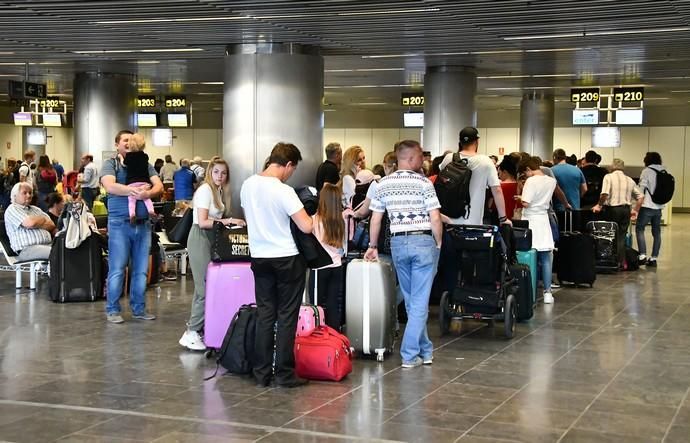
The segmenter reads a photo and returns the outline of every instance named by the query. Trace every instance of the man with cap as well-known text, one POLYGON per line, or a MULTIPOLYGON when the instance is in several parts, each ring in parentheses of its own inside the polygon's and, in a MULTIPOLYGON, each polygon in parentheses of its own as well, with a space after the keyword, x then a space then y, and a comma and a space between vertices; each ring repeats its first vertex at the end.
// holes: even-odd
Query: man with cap
MULTIPOLYGON (((506 218, 505 202, 497 170, 492 159, 486 155, 478 154, 479 138, 479 131, 473 127, 465 127, 460 131, 459 138, 460 159, 467 160, 467 164, 472 173, 470 184, 470 209, 468 217, 450 218, 442 214, 441 217, 444 223, 456 225, 483 225, 486 189, 489 188, 493 197, 500 223, 512 224, 510 220, 506 218)), ((448 289, 452 290, 456 283, 460 264, 460 260, 455 249, 450 246, 452 242, 448 238, 444 238, 444 246, 440 260, 440 269, 445 279, 448 289)), ((439 166, 440 172, 453 161, 453 153, 448 153, 439 166)))
MULTIPOLYGON (((466 127, 460 131, 459 138, 460 157, 467 160, 468 166, 472 172, 470 184, 470 209, 469 216, 455 219, 443 216, 444 222, 448 224, 467 225, 481 225, 484 217, 485 200, 487 187, 491 190, 501 223, 511 223, 506 217, 504 197, 501 188, 501 183, 493 160, 486 155, 478 154, 479 138, 478 130, 473 127, 466 127)), ((453 153, 448 153, 439 166, 440 172, 453 161, 453 153)))

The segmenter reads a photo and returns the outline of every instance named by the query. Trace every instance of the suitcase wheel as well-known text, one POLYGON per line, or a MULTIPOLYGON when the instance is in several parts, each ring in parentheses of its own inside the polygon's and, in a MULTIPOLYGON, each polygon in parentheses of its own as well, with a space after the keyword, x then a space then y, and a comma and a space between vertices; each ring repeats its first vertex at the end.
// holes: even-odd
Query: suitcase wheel
POLYGON ((514 295, 510 294, 506 299, 504 311, 504 326, 505 334, 507 338, 512 339, 515 333, 517 318, 517 305, 516 300, 514 295))
POLYGON ((444 291, 441 296, 439 306, 439 320, 441 336, 445 335, 449 332, 450 324, 450 319, 447 311, 448 305, 448 297, 449 295, 447 291, 444 291))

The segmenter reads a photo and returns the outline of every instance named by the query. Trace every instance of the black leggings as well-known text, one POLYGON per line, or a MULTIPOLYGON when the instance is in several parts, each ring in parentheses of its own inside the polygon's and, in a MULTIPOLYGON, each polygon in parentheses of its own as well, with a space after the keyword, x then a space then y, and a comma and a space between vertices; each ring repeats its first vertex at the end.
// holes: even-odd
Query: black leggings
POLYGON ((323 307, 325 312, 325 323, 329 326, 339 331, 344 323, 344 280, 343 265, 336 267, 326 268, 316 271, 314 270, 310 271, 309 295, 311 304, 314 302, 314 289, 315 273, 317 273, 316 279, 318 283, 317 301, 319 305, 323 307))

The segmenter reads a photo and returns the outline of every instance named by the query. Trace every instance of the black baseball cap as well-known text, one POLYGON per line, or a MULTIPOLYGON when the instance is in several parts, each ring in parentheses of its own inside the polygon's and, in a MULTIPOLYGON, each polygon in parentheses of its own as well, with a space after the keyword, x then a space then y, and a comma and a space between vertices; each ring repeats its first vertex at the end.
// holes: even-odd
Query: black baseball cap
POLYGON ((460 145, 464 145, 472 142, 480 138, 479 133, 477 129, 473 127, 464 127, 460 132, 459 137, 459 141, 460 145))

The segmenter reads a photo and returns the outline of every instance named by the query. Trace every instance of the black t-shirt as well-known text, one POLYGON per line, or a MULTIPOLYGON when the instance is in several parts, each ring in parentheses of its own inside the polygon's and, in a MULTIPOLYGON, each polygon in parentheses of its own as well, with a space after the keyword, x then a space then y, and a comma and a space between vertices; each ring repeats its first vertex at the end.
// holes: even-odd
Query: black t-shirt
POLYGON ((591 164, 582 167, 581 169, 587 184, 587 191, 581 198, 581 207, 597 205, 601 192, 604 176, 609 172, 604 168, 591 164))
POLYGON ((337 184, 340 179, 339 169, 338 169, 337 165, 329 160, 325 160, 319 167, 317 171, 316 178, 316 187, 319 192, 325 183, 337 184))
POLYGON ((124 164, 127 169, 127 177, 126 184, 130 184, 138 182, 150 183, 148 156, 144 151, 131 151, 126 154, 124 158, 124 164))

